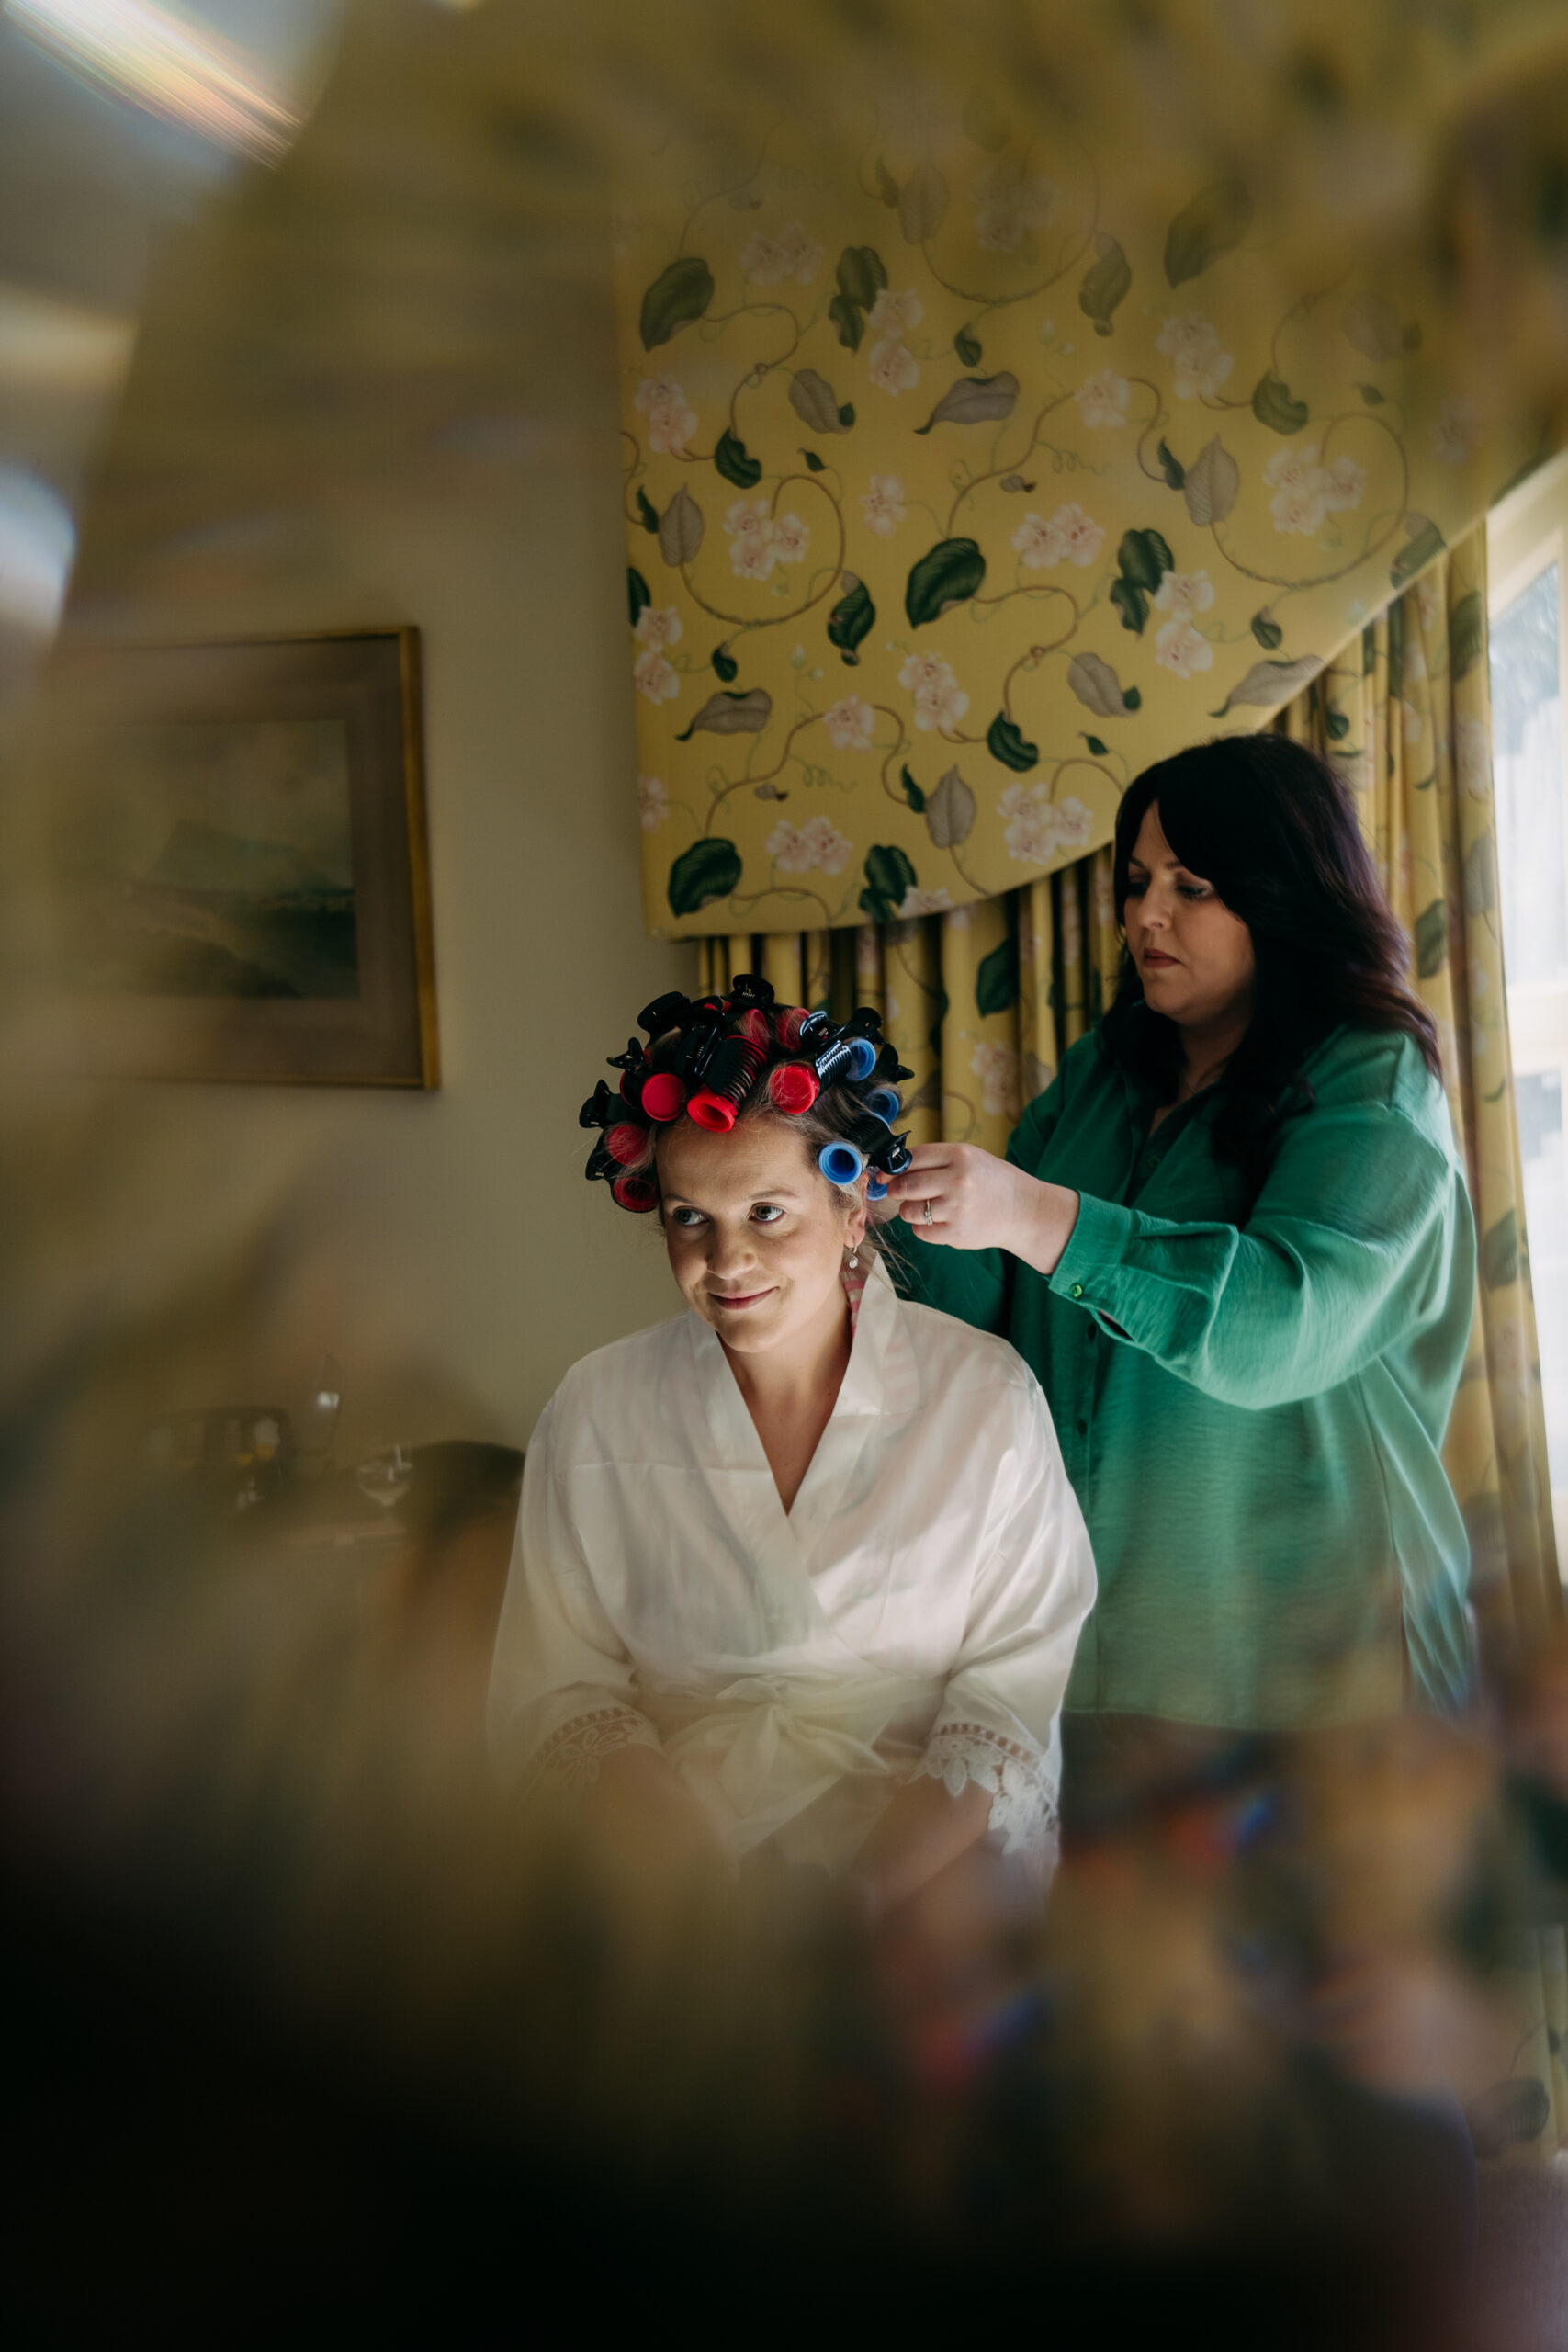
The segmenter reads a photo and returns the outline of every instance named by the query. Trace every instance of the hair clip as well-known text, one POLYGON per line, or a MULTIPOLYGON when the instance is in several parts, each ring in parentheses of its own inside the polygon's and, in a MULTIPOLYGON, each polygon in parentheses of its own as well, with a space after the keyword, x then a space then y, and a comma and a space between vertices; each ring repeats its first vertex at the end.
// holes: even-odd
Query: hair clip
POLYGON ((653 1038, 663 1035, 677 1024, 690 1001, 682 990, 671 990, 659 997, 644 1008, 637 1017, 638 1024, 653 1038))
POLYGON ((593 1094, 583 1102, 579 1114, 579 1124, 581 1128, 607 1128, 621 1108, 620 1101, 613 1095, 606 1082, 602 1080, 597 1082, 593 1094))

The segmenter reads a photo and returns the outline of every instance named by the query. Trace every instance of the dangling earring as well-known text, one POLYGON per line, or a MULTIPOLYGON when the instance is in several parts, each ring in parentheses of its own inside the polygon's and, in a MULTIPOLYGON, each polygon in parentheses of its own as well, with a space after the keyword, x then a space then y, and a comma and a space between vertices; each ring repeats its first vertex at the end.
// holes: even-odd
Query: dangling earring
POLYGON ((858 1242, 852 1250, 849 1259, 849 1266, 852 1271, 858 1269, 859 1261, 858 1242))

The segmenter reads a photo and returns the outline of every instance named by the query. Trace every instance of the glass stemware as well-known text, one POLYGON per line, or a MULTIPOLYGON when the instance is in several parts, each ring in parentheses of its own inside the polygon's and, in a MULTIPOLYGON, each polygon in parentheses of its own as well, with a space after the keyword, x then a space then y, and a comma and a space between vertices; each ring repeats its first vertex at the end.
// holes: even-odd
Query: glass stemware
POLYGON ((359 1461, 355 1479, 362 1495, 386 1511, 390 1511, 408 1491, 413 1467, 411 1451, 399 1444, 378 1444, 359 1461))

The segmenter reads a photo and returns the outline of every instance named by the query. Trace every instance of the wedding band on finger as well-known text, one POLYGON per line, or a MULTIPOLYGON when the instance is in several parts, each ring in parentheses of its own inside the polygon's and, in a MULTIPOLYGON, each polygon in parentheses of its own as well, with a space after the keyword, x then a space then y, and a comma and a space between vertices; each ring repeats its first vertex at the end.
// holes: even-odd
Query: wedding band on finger
POLYGON ((927 1198, 924 1203, 923 1220, 925 1226, 930 1227, 933 1224, 932 1210, 932 1204, 931 1199, 927 1198))

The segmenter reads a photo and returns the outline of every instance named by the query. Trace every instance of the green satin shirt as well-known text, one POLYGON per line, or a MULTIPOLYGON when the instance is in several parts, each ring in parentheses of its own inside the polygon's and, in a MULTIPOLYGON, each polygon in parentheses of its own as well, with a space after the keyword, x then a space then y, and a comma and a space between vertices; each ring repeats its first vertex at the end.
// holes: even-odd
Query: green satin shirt
POLYGON ((1213 1149, 1213 1095, 1179 1106, 1150 1135, 1154 1096, 1109 1060, 1095 1032, 1070 1050, 1051 1090, 1030 1106, 1008 1147, 1013 1164, 1082 1194, 1073 1236, 1050 1278, 999 1251, 964 1252, 919 1242, 918 1228, 893 1228, 906 1293, 1010 1339, 1041 1379, 1095 1549, 1100 1597, 1080 1641, 1066 1702, 1071 1711, 1131 1712, 1210 1726, 1280 1727, 1374 1713, 1412 1694, 1445 1710, 1462 1702, 1467 1680, 1467 1536, 1438 1452, 1467 1350, 1475 1290, 1475 1233, 1445 1097, 1413 1043, 1396 1033, 1341 1030, 1306 1065, 1315 1104, 1286 1120, 1264 1183, 1248 1204, 1244 1179, 1213 1149))

